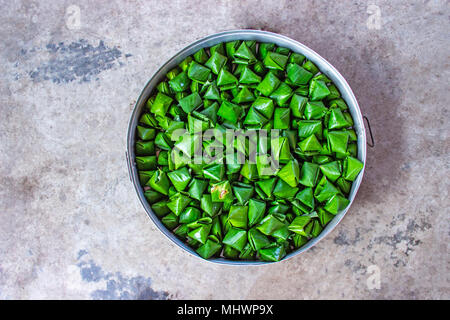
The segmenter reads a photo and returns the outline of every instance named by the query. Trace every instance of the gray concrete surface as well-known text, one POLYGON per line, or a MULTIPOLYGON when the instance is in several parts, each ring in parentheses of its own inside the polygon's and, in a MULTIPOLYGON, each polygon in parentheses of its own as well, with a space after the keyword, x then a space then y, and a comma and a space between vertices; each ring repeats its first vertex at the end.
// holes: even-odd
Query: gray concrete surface
POLYGON ((449 5, 448 1, 195 1, 2 1, 0 13, 0 202, 0 299, 108 299, 112 298, 151 299, 187 298, 280 299, 352 298, 365 299, 449 299, 449 146, 449 5), (134 102, 150 76, 166 59, 191 42, 212 33, 235 28, 254 28, 278 32, 306 44, 336 66, 348 80, 359 101, 363 114, 370 118, 376 141, 376 147, 368 150, 366 174, 356 200, 342 223, 312 250, 283 263, 260 267, 237 267, 215 265, 190 256, 166 239, 148 219, 129 180, 124 156, 127 124, 134 102), (381 287, 375 287, 378 274, 381 287))

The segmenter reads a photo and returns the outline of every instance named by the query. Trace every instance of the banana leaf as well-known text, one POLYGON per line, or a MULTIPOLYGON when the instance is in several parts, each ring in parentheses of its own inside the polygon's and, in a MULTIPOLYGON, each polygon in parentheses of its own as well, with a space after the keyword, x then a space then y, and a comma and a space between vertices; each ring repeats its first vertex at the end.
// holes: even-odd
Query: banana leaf
POLYGON ((330 89, 330 93, 326 98, 326 100, 332 100, 337 99, 341 97, 340 93, 336 86, 334 84, 330 84, 328 87, 329 91, 330 89))
POLYGON ((311 212, 311 210, 313 210, 315 206, 315 203, 313 194, 313 190, 311 187, 307 187, 309 188, 306 188, 296 194, 295 199, 299 201, 303 205, 307 207, 307 213, 311 212))
POLYGON ((228 174, 232 174, 240 172, 241 168, 241 164, 239 162, 237 157, 237 153, 234 153, 231 161, 227 159, 226 165, 227 167, 226 173, 228 174))
POLYGON ((172 69, 166 74, 166 76, 168 80, 172 80, 177 75, 181 72, 180 68, 176 67, 172 69))
POLYGON ((328 134, 327 139, 327 143, 329 148, 332 152, 341 153, 346 153, 348 144, 349 136, 347 132, 343 131, 329 131, 328 134))
POLYGON ((138 171, 140 184, 143 186, 147 183, 153 174, 154 172, 154 170, 150 170, 146 171, 142 170, 140 170, 138 171))
POLYGON ((289 211, 290 207, 283 202, 281 201, 275 201, 270 203, 273 205, 269 208, 268 213, 269 214, 273 214, 277 216, 281 220, 285 219, 285 214, 289 211))
POLYGON ((248 225, 251 227, 258 223, 262 218, 264 215, 266 207, 266 203, 263 201, 254 199, 250 199, 249 201, 248 208, 248 225))
POLYGON ((256 99, 253 93, 247 87, 243 87, 235 97, 232 101, 235 103, 239 104, 246 103, 250 103, 254 101, 256 99))
POLYGON ((193 55, 194 60, 201 64, 203 64, 207 61, 209 57, 204 48, 202 48, 195 53, 193 55))
POLYGON ((363 169, 364 165, 362 162, 355 158, 350 156, 347 156, 344 161, 343 166, 343 176, 346 180, 353 181, 355 180, 361 170, 363 169))
POLYGON ((211 193, 212 201, 215 202, 225 202, 233 200, 233 196, 231 188, 229 181, 223 181, 212 185, 211 189, 211 193))
POLYGON ((311 234, 312 237, 316 237, 322 232, 323 228, 318 220, 315 220, 312 227, 311 234))
POLYGON ((161 221, 167 228, 172 230, 173 229, 177 226, 178 226, 178 217, 173 213, 169 213, 161 219, 161 221))
POLYGON ((288 108, 276 108, 274 112, 274 129, 289 129, 290 125, 290 109, 288 108))
POLYGON ((309 86, 307 85, 300 85, 302 86, 298 86, 295 90, 294 93, 301 96, 306 96, 304 97, 308 96, 309 90, 309 86))
POLYGON ((226 235, 225 236, 222 242, 225 244, 238 251, 242 251, 245 246, 247 243, 247 231, 242 229, 234 228, 230 228, 226 235))
POLYGON ((248 241, 250 245, 254 251, 258 251, 258 250, 268 246, 272 243, 271 242, 268 237, 255 228, 251 228, 248 232, 248 241))
POLYGON ((253 180, 257 178, 258 176, 257 168, 256 164, 252 164, 247 161, 242 165, 241 171, 240 169, 240 174, 244 177, 249 180, 253 180))
POLYGON ((319 70, 316 65, 309 60, 306 60, 302 66, 305 69, 310 72, 314 75, 318 73, 319 71, 319 70))
POLYGON ((347 120, 340 109, 338 108, 334 108, 332 109, 331 109, 329 118, 328 123, 328 129, 332 130, 335 129, 340 129, 348 127, 351 125, 347 120))
POLYGON ((240 74, 239 83, 244 84, 256 84, 261 82, 261 77, 254 72, 253 72, 249 66, 244 66, 241 73, 240 74))
POLYGON ((155 154, 155 146, 154 141, 137 141, 136 144, 136 155, 146 156, 155 154))
POLYGON ((180 73, 175 77, 168 82, 171 89, 175 92, 182 92, 186 91, 189 87, 191 83, 191 81, 186 71, 184 71, 180 73))
POLYGON ((238 182, 233 185, 232 186, 233 192, 237 199, 240 204, 243 205, 248 201, 250 200, 254 193, 254 188, 252 185, 239 182, 238 182))
POLYGON ((289 61, 290 63, 294 63, 300 65, 303 63, 306 57, 304 55, 297 53, 292 53, 289 57, 289 61))
POLYGON ((334 218, 334 215, 328 212, 322 208, 318 208, 317 211, 318 217, 320 222, 323 227, 334 218))
POLYGON ((141 123, 154 128, 155 126, 156 128, 157 123, 155 119, 152 115, 148 113, 145 113, 140 117, 139 122, 141 123))
POLYGON ((261 128, 267 123, 268 119, 267 119, 257 111, 256 111, 254 107, 250 107, 244 120, 244 125, 249 126, 253 126, 251 127, 255 129, 259 129, 261 128))
POLYGON ((275 91, 274 90, 270 96, 270 98, 271 98, 275 100, 279 106, 288 106, 287 102, 291 97, 293 93, 293 91, 289 85, 284 82, 282 82, 275 91))
POLYGON ((233 56, 235 59, 239 59, 245 62, 245 64, 252 64, 256 62, 257 61, 256 58, 253 53, 248 47, 245 41, 244 40, 235 52, 233 56))
POLYGON ((328 104, 330 108, 339 108, 343 111, 347 110, 348 108, 348 107, 345 101, 341 98, 336 98, 338 99, 335 99, 328 101, 328 104))
POLYGON ((299 162, 295 159, 291 159, 279 172, 278 170, 277 176, 285 182, 290 186, 292 187, 296 187, 298 185, 300 177, 299 178, 300 173, 299 162))
POLYGON ((189 230, 186 224, 181 224, 173 231, 175 235, 183 240, 186 240, 187 234, 189 230))
POLYGON ((216 52, 217 52, 223 55, 226 55, 225 46, 224 48, 224 43, 219 43, 215 45, 210 47, 209 50, 211 55, 215 54, 213 53, 216 52))
POLYGON ((274 216, 275 215, 268 215, 262 219, 256 227, 256 229, 263 233, 264 234, 270 236, 274 234, 274 232, 281 228, 283 228, 285 224, 274 216))
POLYGON ((208 181, 196 178, 193 178, 189 185, 188 193, 192 198, 200 201, 205 190, 208 185, 208 181))
POLYGON ((327 97, 330 93, 330 91, 327 86, 325 82, 321 80, 313 79, 310 84, 309 91, 309 97, 311 101, 318 101, 323 99, 327 97))
POLYGON ((200 218, 195 221, 191 222, 187 224, 188 228, 192 230, 192 229, 196 229, 205 225, 211 225, 213 220, 212 219, 211 217, 204 217, 200 218))
POLYGON ((322 121, 318 120, 300 120, 297 122, 298 128, 298 138, 302 140, 314 134, 318 139, 322 139, 323 134, 322 133, 322 121))
POLYGON ((224 164, 210 164, 212 165, 205 166, 203 169, 203 176, 208 179, 215 181, 221 181, 223 178, 225 174, 226 169, 224 164))
MULTIPOLYGON (((210 233, 210 235, 215 237, 221 241, 222 237, 222 227, 219 216, 215 216, 212 221, 212 225, 210 233)), ((226 216, 224 215, 223 215, 224 217, 226 216)))
POLYGON ((187 196, 181 193, 177 193, 173 195, 172 195, 169 200, 171 200, 167 203, 167 207, 177 216, 179 216, 182 212, 192 200, 187 196))
POLYGON ((324 207, 325 210, 333 214, 337 214, 340 211, 344 209, 349 205, 350 201, 346 198, 339 194, 336 194, 329 199, 328 199, 324 207))
POLYGON ((247 229, 248 213, 248 206, 236 205, 232 205, 230 208, 228 215, 228 221, 232 227, 247 229))
POLYGON ((170 95, 171 93, 170 88, 167 82, 163 81, 158 84, 156 88, 158 92, 165 93, 163 94, 170 95))
POLYGON ((183 191, 188 185, 191 179, 191 177, 187 168, 183 166, 183 168, 173 171, 167 173, 167 175, 170 180, 177 191, 183 191))
POLYGON ((161 170, 156 170, 155 172, 148 182, 148 185, 154 190, 165 195, 169 195, 168 191, 170 186, 170 183, 167 177, 166 173, 161 170))
POLYGON ((208 259, 220 252, 221 248, 222 250, 222 245, 217 241, 211 240, 211 237, 206 240, 206 242, 195 251, 203 258, 208 259))
POLYGON ((198 108, 202 103, 203 102, 198 92, 194 92, 180 100, 179 103, 184 112, 189 113, 198 108))
POLYGON ((284 226, 275 231, 272 235, 273 237, 277 239, 278 242, 286 241, 289 237, 291 233, 288 228, 289 224, 286 220, 284 223, 284 226))
POLYGON ((219 105, 216 101, 209 106, 204 109, 205 110, 200 111, 200 113, 210 120, 213 125, 216 125, 217 121, 217 113, 219 109, 219 105))
POLYGON ((320 101, 310 101, 306 103, 306 104, 304 112, 304 115, 307 120, 315 120, 320 119, 324 117, 328 111, 328 108, 320 101))
POLYGON ((143 140, 152 140, 155 138, 156 134, 156 130, 153 128, 148 128, 141 126, 138 125, 137 128, 137 133, 139 138, 143 140))
POLYGON ((253 66, 253 69, 255 73, 261 76, 265 74, 266 69, 264 65, 261 61, 257 61, 253 66))
POLYGON ((255 251, 252 248, 248 242, 246 245, 240 253, 239 255, 239 259, 244 260, 253 260, 255 255, 255 251))
POLYGON ((206 82, 211 72, 211 70, 200 64, 194 61, 193 61, 189 64, 188 71, 188 76, 190 79, 200 83, 202 83, 206 82))
POLYGON ((290 103, 289 107, 290 107, 293 116, 298 118, 302 118, 305 107, 308 100, 306 97, 297 94, 293 94, 290 103))
POLYGON ((220 210, 222 206, 222 204, 218 202, 213 202, 210 194, 203 194, 202 198, 201 199, 201 208, 205 213, 211 217, 215 216, 220 210))
POLYGON ((233 58, 234 56, 234 54, 239 47, 241 42, 241 41, 236 40, 238 41, 232 41, 225 43, 226 55, 227 53, 228 58, 233 58))
POLYGON ((205 66, 209 68, 213 73, 217 75, 226 63, 228 59, 227 57, 218 52, 214 52, 208 60, 206 61, 205 66))
POLYGON ((313 74, 295 63, 289 63, 287 67, 287 76, 289 80, 290 80, 292 84, 297 86, 306 84, 310 81, 313 76, 313 74))
POLYGON ((170 139, 165 133, 161 132, 159 132, 156 136, 155 141, 154 141, 156 146, 160 149, 168 151, 170 151, 173 145, 173 143, 170 139))
POLYGON ((310 222, 311 218, 312 217, 306 216, 297 216, 288 227, 289 230, 297 234, 308 237, 309 235, 310 234, 305 231, 305 226, 310 222))
POLYGON ((295 148, 297 144, 297 134, 298 134, 296 130, 283 130, 282 133, 283 137, 286 137, 288 140, 290 148, 295 149, 295 148))
POLYGON ((169 208, 167 206, 168 201, 158 201, 160 202, 153 203, 151 206, 152 209, 155 214, 160 218, 164 216, 170 212, 169 208))
POLYGON ((169 162, 168 156, 169 158, 168 151, 160 151, 157 157, 157 164, 160 166, 168 166, 169 162))
POLYGON ((316 184, 319 174, 319 165, 309 162, 304 162, 301 169, 299 183, 307 187, 314 187, 316 184))
POLYGON ((213 82, 207 86, 206 90, 203 96, 204 99, 215 100, 219 100, 221 99, 219 90, 215 82, 213 82))
POLYGON ((337 179, 336 183, 339 188, 342 192, 344 194, 348 195, 351 189, 352 185, 352 183, 347 180, 345 180, 341 175, 341 177, 337 179))
POLYGON ((223 248, 223 255, 225 258, 232 259, 236 259, 239 257, 240 253, 241 252, 235 249, 230 246, 226 245, 224 245, 223 248))
POLYGON ((273 177, 275 178, 264 179, 266 180, 260 180, 256 182, 256 185, 264 192, 268 199, 269 198, 272 196, 272 192, 276 183, 277 179, 277 178, 273 177))
POLYGON ((345 118, 350 125, 351 126, 355 125, 354 124, 353 119, 350 113, 346 112, 343 113, 343 114, 345 118))
POLYGON ((136 165, 139 170, 152 170, 156 169, 156 156, 136 156, 136 165))
POLYGON ((263 116, 267 119, 271 119, 274 111, 274 107, 273 100, 269 98, 260 96, 256 98, 256 99, 251 106, 251 108, 255 109, 257 111, 263 116))
POLYGON ((217 85, 219 88, 223 86, 232 84, 234 85, 238 83, 238 79, 230 72, 224 68, 222 68, 219 72, 217 78, 217 85))
POLYGON ((305 237, 299 234, 295 234, 292 239, 293 239, 294 246, 295 248, 299 248, 306 244, 308 241, 309 240, 305 237))
POLYGON ((324 175, 319 182, 314 192, 314 195, 318 202, 322 202, 326 201, 331 198, 335 195, 340 193, 339 189, 337 188, 329 181, 327 179, 324 175))
POLYGON ((272 72, 268 72, 264 78, 258 85, 256 88, 262 95, 266 96, 270 96, 271 93, 277 89, 281 82, 281 80, 277 78, 275 74, 272 72))
POLYGON ((168 110, 173 100, 172 98, 160 92, 158 92, 154 101, 151 108, 151 112, 162 117, 164 117, 168 110))
POLYGON ((265 66, 270 69, 273 69, 284 70, 286 66, 288 60, 288 56, 274 52, 270 51, 269 53, 268 51, 263 61, 265 66))
POLYGON ((320 169, 323 175, 327 177, 331 182, 335 182, 341 175, 342 170, 342 166, 340 161, 333 161, 320 165, 320 169))
POLYGON ((242 108, 238 105, 235 104, 228 101, 223 101, 217 113, 220 117, 229 121, 232 123, 237 123, 239 118, 240 118, 242 112, 242 108))
POLYGON ((320 143, 316 137, 315 134, 311 134, 311 135, 299 142, 298 145, 303 152, 316 153, 320 152, 322 149, 322 147, 320 143))
POLYGON ((268 52, 273 51, 274 51, 275 47, 275 44, 273 43, 260 43, 259 46, 259 56, 263 61, 266 56, 267 56, 268 52))
POLYGON ((179 216, 179 223, 187 224, 198 220, 201 216, 201 212, 198 208, 192 207, 187 207, 179 216))
POLYGON ((190 64, 193 60, 194 59, 190 56, 186 57, 178 66, 182 69, 180 70, 186 71, 188 68, 190 64))
POLYGON ((205 244, 209 234, 211 228, 211 224, 205 224, 201 226, 189 232, 188 231, 188 236, 193 239, 203 244, 205 244))
POLYGON ((287 163, 291 158, 290 147, 288 139, 285 137, 279 137, 277 142, 276 140, 278 139, 271 139, 271 146, 272 156, 281 163, 287 163))
POLYGON ((282 245, 274 245, 269 247, 261 249, 258 252, 262 260, 269 261, 275 261, 273 262, 279 261, 286 255, 286 251, 284 246, 282 245))

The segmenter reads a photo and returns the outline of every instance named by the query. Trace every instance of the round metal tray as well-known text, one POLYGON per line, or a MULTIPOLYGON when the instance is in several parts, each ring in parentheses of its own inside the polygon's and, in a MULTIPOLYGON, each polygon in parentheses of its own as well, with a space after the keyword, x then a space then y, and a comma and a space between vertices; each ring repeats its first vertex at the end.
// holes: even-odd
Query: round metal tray
MULTIPOLYGON (((127 146, 127 151, 126 155, 129 173, 139 198, 148 215, 162 233, 179 246, 191 254, 203 260, 195 251, 175 236, 171 231, 166 228, 152 210, 144 195, 144 191, 140 184, 138 173, 135 162, 135 153, 134 148, 136 140, 136 128, 139 118, 146 103, 156 85, 163 80, 167 72, 176 66, 188 56, 203 48, 209 47, 219 43, 237 40, 255 40, 259 42, 267 42, 274 43, 279 46, 288 48, 294 52, 301 53, 314 63, 324 74, 330 78, 339 90, 348 107, 354 121, 354 128, 357 135, 358 159, 364 163, 366 159, 366 134, 362 115, 356 99, 349 85, 340 73, 327 61, 314 51, 302 44, 285 36, 270 32, 255 30, 232 30, 211 35, 192 43, 176 54, 157 70, 148 82, 139 97, 134 108, 128 127, 127 146)), ((286 255, 281 261, 291 258, 309 249, 331 232, 342 219, 349 209, 359 188, 364 172, 364 168, 353 183, 349 196, 350 203, 348 207, 336 215, 327 225, 318 237, 312 239, 302 247, 286 255)), ((219 258, 205 260, 214 263, 233 265, 260 265, 274 262, 254 261, 237 261, 219 258)))

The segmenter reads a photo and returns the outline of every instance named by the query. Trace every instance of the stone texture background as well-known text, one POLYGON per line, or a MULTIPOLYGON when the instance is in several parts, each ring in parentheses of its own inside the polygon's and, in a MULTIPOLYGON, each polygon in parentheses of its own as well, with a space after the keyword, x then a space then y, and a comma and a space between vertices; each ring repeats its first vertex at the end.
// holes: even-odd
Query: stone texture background
POLYGON ((0 299, 130 299, 248 299, 314 299, 318 298, 399 299, 449 299, 449 146, 449 1, 233 1, 14 1, 0 0, 0 55, 0 299), (324 240, 311 250, 286 262, 260 267, 236 267, 215 265, 190 256, 166 239, 148 219, 129 181, 125 158, 126 131, 133 104, 149 77, 166 59, 191 42, 212 33, 237 28, 263 29, 284 34, 309 46, 337 67, 353 88, 364 114, 370 118, 376 141, 376 147, 368 150, 366 174, 356 200, 342 223, 324 240), (381 289, 370 289, 367 284, 371 264, 380 268, 381 289), (381 16, 380 29, 375 29, 366 23, 371 16, 370 4, 378 5, 381 16), (74 29, 74 11, 80 8, 80 26, 74 29))

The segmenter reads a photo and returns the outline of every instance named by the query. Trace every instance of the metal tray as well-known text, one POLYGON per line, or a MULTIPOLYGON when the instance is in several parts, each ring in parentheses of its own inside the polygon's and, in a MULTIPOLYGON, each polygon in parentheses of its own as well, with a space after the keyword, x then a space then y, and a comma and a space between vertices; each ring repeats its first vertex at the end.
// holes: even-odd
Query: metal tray
MULTIPOLYGON (((221 42, 226 42, 236 40, 255 40, 259 42, 269 42, 302 54, 319 68, 321 72, 330 78, 339 90, 348 107, 354 121, 354 128, 357 135, 358 159, 365 164, 366 158, 366 133, 362 115, 356 99, 349 85, 340 73, 327 61, 314 51, 302 44, 285 36, 265 31, 253 30, 232 30, 210 35, 193 43, 177 53, 156 71, 146 85, 139 97, 134 108, 128 127, 127 146, 126 156, 130 178, 141 202, 148 215, 162 233, 179 246, 191 254, 203 260, 195 251, 175 236, 171 231, 167 229, 153 212, 145 197, 140 183, 135 161, 135 154, 134 147, 136 140, 136 128, 139 118, 146 103, 156 85, 165 77, 166 73, 177 65, 188 56, 193 54, 200 49, 212 46, 221 42)), ((284 261, 309 249, 331 232, 343 218, 351 206, 361 183, 364 171, 364 167, 353 184, 349 196, 350 203, 348 207, 336 215, 327 225, 319 236, 311 240, 300 248, 288 254, 280 261, 284 261)), ((214 263, 233 265, 261 265, 275 262, 253 261, 237 261, 219 258, 205 260, 214 263)))

